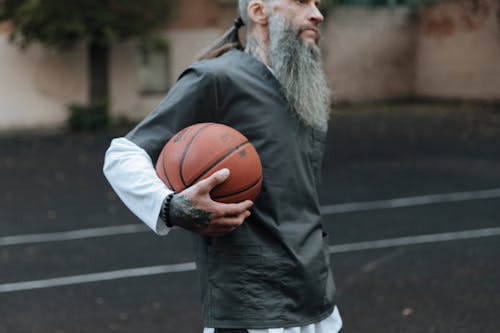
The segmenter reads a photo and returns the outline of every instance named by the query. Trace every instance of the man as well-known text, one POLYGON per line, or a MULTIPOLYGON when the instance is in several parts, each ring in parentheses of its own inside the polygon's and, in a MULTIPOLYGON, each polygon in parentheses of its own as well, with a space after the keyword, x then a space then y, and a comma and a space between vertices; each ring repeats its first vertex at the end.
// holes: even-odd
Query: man
POLYGON ((185 71, 158 107, 125 137, 113 140, 106 154, 104 171, 114 189, 129 208, 158 234, 166 234, 170 226, 179 226, 193 231, 197 266, 200 271, 204 332, 259 333, 281 332, 290 333, 331 333, 340 331, 342 323, 334 302, 335 289, 330 267, 327 236, 322 230, 317 187, 319 182, 330 104, 329 90, 320 63, 318 26, 324 20, 316 0, 239 0, 239 18, 232 29, 203 55, 204 60, 194 64, 185 71), (261 192, 255 203, 248 201, 232 204, 217 203, 210 199, 209 191, 229 177, 230 170, 222 170, 179 193, 172 193, 157 177, 153 166, 165 142, 182 128, 200 122, 224 123, 242 132, 257 149, 263 165, 263 184, 261 192), (247 43, 245 52, 240 51, 238 30, 243 23, 247 28, 247 43))

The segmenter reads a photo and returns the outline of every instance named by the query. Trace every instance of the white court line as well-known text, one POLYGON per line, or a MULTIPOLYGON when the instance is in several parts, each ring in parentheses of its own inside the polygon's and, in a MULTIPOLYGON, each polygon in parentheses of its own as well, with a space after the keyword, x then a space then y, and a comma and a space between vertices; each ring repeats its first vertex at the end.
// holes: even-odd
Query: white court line
POLYGON ((192 271, 196 269, 195 263, 191 262, 189 263, 185 263, 170 265, 166 265, 146 267, 120 270, 81 275, 62 277, 49 279, 21 282, 0 284, 0 293, 47 288, 60 286, 96 282, 126 278, 137 277, 178 272, 192 271))
POLYGON ((388 209, 431 204, 464 201, 500 198, 500 188, 486 190, 448 193, 425 195, 399 198, 373 201, 348 203, 331 205, 321 207, 321 213, 324 215, 379 209, 388 209))
POLYGON ((361 242, 346 244, 333 245, 328 248, 331 254, 366 250, 370 250, 402 246, 423 244, 470 239, 495 236, 500 236, 500 227, 495 228, 489 228, 452 232, 435 234, 419 235, 395 238, 361 242))
MULTIPOLYGON (((329 205, 320 207, 322 215, 327 215, 370 210, 397 208, 421 205, 451 202, 488 199, 500 198, 500 188, 487 190, 447 193, 398 198, 382 200, 362 202, 357 202, 329 205)), ((0 246, 19 245, 24 244, 63 241, 80 239, 101 237, 144 232, 149 231, 144 225, 138 223, 119 226, 104 227, 61 232, 38 234, 31 234, 0 237, 0 246)))
MULTIPOLYGON (((0 293, 47 288, 61 286, 104 281, 135 277, 139 277, 178 272, 184 272, 196 270, 195 262, 177 264, 146 267, 120 270, 56 278, 31 281, 0 284, 0 293)), ((331 254, 395 247, 448 241, 452 241, 495 236, 500 236, 500 227, 435 234, 421 235, 379 240, 337 245, 330 246, 329 250, 331 254)))
POLYGON ((133 224, 96 228, 85 229, 69 231, 49 233, 8 236, 0 237, 0 246, 16 245, 23 244, 37 243, 72 240, 99 237, 119 235, 126 234, 130 234, 149 231, 145 225, 137 223, 138 224, 133 224))

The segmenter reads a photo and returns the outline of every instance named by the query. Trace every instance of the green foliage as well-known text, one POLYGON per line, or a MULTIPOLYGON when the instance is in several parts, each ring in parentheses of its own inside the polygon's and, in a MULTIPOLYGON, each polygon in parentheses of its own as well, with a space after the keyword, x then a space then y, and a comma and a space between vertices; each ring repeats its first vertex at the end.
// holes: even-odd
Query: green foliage
MULTIPOLYGON (((141 40, 144 45, 161 45, 161 40, 157 35, 167 20, 172 0, 13 0, 0 0, 0 21, 9 20, 12 24, 13 30, 10 36, 11 40, 24 48, 34 42, 39 42, 46 46, 63 50, 68 49, 81 42, 86 43, 91 51, 98 45, 103 50, 108 50, 112 42, 135 38, 141 40)), ((109 103, 102 101, 109 100, 107 89, 102 87, 108 87, 108 51, 97 54, 89 53, 89 74, 91 85, 89 100, 90 106, 74 105, 69 106, 69 114, 68 123, 70 128, 74 130, 92 130, 107 127, 110 122, 109 111, 109 103)))
POLYGON ((0 20, 8 19, 12 21, 14 30, 11 39, 21 45, 26 46, 35 41, 61 49, 69 48, 81 41, 91 41, 105 45, 111 42, 136 37, 147 39, 151 39, 155 30, 163 26, 170 8, 170 0, 53 0, 0 0, 0 20))
POLYGON ((69 113, 68 124, 71 130, 76 131, 91 131, 95 130, 108 128, 111 122, 109 114, 109 107, 107 103, 92 107, 76 104, 69 105, 68 108, 69 113))

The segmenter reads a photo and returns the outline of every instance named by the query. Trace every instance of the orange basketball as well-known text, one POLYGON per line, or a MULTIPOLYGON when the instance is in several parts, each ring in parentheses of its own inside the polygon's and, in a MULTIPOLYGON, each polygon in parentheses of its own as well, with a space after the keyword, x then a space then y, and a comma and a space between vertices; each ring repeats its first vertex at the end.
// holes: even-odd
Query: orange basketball
POLYGON ((256 150, 246 137, 236 130, 225 125, 214 123, 200 123, 188 127, 178 132, 166 143, 159 156, 156 166, 156 172, 170 189, 179 192, 201 180, 205 179, 217 171, 226 168, 230 170, 230 175, 227 180, 213 189, 210 194, 213 200, 226 203, 234 203, 243 201, 247 199, 254 201, 260 191, 262 183, 262 166, 256 150))

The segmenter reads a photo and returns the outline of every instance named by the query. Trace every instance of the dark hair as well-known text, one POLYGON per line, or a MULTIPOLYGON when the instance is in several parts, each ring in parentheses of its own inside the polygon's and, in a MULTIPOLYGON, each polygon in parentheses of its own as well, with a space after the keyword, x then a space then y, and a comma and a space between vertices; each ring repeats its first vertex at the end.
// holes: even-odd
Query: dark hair
POLYGON ((218 39, 202 51, 200 56, 198 56, 198 60, 209 59, 218 57, 226 52, 231 49, 235 48, 241 50, 244 48, 241 42, 239 35, 239 30, 244 24, 240 16, 234 21, 234 25, 228 30, 218 39))

